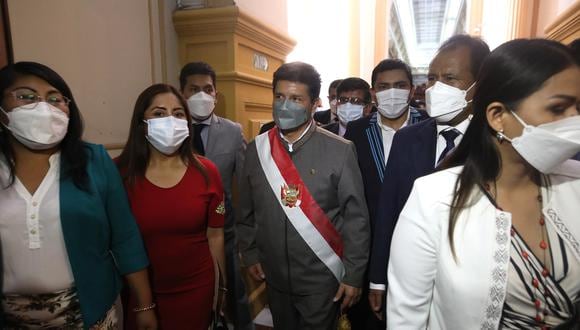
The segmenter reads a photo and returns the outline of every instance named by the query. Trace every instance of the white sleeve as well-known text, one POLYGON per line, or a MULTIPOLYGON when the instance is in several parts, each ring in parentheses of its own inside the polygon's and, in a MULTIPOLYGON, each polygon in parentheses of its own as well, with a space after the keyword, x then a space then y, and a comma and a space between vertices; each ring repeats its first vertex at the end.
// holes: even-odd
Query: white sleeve
POLYGON ((412 191, 400 215, 395 229, 391 246, 388 271, 387 318, 387 329, 426 329, 433 293, 442 220, 437 217, 435 210, 437 206, 433 201, 433 192, 424 180, 418 179, 415 183, 412 191))

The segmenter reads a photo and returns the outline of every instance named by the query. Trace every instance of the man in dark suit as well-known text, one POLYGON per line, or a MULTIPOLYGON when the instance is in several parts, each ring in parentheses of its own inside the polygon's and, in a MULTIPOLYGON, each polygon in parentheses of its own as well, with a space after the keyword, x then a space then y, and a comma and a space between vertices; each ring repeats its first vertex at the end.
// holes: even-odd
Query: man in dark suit
POLYGON ((337 120, 336 111, 337 113, 337 87, 343 79, 338 79, 333 81, 332 81, 329 87, 328 92, 328 97, 330 108, 326 110, 320 111, 316 111, 313 116, 314 120, 321 125, 326 125, 337 120))
MULTIPOLYGON (((364 185, 366 202, 368 207, 372 233, 376 214, 377 200, 383 180, 385 165, 394 135, 397 130, 408 125, 427 119, 427 115, 409 106, 409 103, 413 96, 413 83, 411 71, 408 65, 399 60, 389 59, 381 61, 374 69, 371 78, 371 94, 378 110, 369 116, 348 123, 344 138, 352 141, 355 145, 364 185)), ((385 328, 378 320, 373 320, 372 313, 365 295, 369 291, 367 287, 359 304, 348 314, 354 329, 372 329, 385 328)))
POLYGON ((372 111, 372 101, 370 91, 370 87, 367 82, 360 78, 352 77, 341 81, 337 87, 337 113, 338 121, 322 126, 322 128, 342 137, 346 131, 347 124, 352 121, 369 115, 372 111))
POLYGON ((458 144, 470 121, 471 108, 470 103, 473 96, 473 86, 479 69, 483 61, 490 51, 488 46, 481 39, 463 35, 456 35, 447 40, 439 49, 437 54, 430 64, 428 76, 428 88, 426 92, 427 112, 432 118, 401 129, 395 134, 386 167, 378 203, 373 237, 369 275, 371 291, 369 295, 369 301, 375 313, 380 314, 384 303, 387 275, 388 256, 390 252, 390 243, 397 219, 409 195, 415 179, 433 172, 437 164, 454 146, 458 144))
POLYGON ((216 73, 206 62, 193 62, 184 66, 180 74, 180 85, 183 96, 187 99, 188 107, 194 123, 194 144, 198 152, 212 161, 217 166, 220 173, 225 194, 225 206, 224 243, 226 261, 227 289, 227 307, 230 318, 236 329, 254 329, 253 321, 251 317, 245 287, 240 273, 239 260, 235 230, 235 212, 232 203, 232 191, 234 183, 234 176, 239 177, 243 165, 246 146, 242 133, 240 124, 218 116, 213 113, 216 102, 216 73))

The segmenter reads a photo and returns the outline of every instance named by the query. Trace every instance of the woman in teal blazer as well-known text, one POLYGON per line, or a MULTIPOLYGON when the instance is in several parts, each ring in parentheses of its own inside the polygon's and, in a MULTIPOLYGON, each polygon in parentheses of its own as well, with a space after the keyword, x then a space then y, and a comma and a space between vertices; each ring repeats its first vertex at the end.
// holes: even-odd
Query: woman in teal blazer
POLYGON ((29 62, 21 62, 4 67, 0 72, 0 226, 3 274, 2 300, 4 327, 15 328, 41 326, 45 327, 98 329, 119 326, 114 306, 122 285, 121 275, 125 277, 133 293, 139 299, 135 311, 139 329, 156 329, 157 323, 147 273, 148 260, 116 167, 102 146, 85 143, 81 139, 83 127, 79 111, 67 84, 56 72, 41 64, 29 62))

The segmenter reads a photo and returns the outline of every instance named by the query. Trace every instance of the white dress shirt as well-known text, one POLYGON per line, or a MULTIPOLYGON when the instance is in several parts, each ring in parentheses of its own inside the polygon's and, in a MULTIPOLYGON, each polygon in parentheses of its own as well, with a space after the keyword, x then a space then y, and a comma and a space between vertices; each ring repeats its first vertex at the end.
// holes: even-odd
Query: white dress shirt
MULTIPOLYGON (((16 176, 13 186, 4 189, 0 188, 0 231, 4 271, 3 276, 3 293, 30 294, 49 293, 69 288, 75 285, 65 245, 60 218, 59 180, 60 166, 60 153, 54 153, 49 160, 50 168, 37 190, 32 195, 16 176)), ((9 171, 4 159, 0 158, 0 180, 4 185, 9 182, 9 171)))
MULTIPOLYGON (((377 114, 377 123, 381 129, 383 146, 384 156, 384 162, 386 165, 392 144, 393 139, 395 134, 397 130, 393 129, 393 128, 382 123, 382 116, 379 114, 377 114)), ((406 119, 403 124, 399 129, 403 128, 403 127, 407 126, 409 120, 408 119, 410 115, 410 107, 407 113, 406 119)), ((383 288, 384 291, 384 285, 383 288)))
POLYGON ((455 143, 455 147, 457 147, 466 131, 469 125, 472 115, 469 115, 469 117, 454 127, 447 125, 441 125, 437 124, 437 134, 438 134, 436 150, 435 165, 436 166, 441 154, 446 146, 446 141, 441 133, 448 130, 452 129, 456 129, 460 134, 456 137, 454 141, 455 143))
POLYGON ((209 117, 202 121, 199 121, 195 120, 192 116, 192 120, 194 125, 199 124, 203 124, 204 126, 200 133, 204 149, 207 148, 207 144, 209 135, 209 126, 211 125, 214 114, 212 113, 209 117))

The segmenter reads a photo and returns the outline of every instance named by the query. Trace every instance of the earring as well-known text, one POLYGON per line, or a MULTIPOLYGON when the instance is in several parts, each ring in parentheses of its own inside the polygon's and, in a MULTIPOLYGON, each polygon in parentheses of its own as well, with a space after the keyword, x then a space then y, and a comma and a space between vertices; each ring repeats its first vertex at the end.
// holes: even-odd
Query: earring
POLYGON ((501 129, 497 132, 496 133, 496 138, 497 138, 499 143, 501 144, 503 142, 505 135, 504 137, 503 131, 505 130, 501 129))

